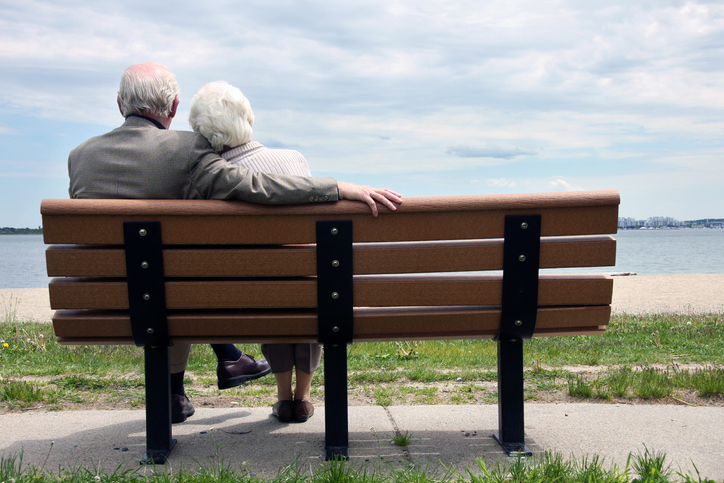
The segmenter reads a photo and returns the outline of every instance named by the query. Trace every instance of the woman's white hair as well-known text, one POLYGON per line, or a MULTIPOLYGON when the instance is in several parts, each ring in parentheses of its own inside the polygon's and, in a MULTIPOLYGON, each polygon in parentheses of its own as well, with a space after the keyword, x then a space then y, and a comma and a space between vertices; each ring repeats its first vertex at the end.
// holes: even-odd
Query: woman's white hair
POLYGON ((223 81, 216 81, 207 84, 201 88, 192 100, 189 118, 189 122, 193 130, 200 133, 207 138, 214 149, 218 152, 222 152, 224 147, 233 148, 251 141, 252 135, 252 126, 254 122, 254 115, 248 100, 239 89, 223 81))
POLYGON ((174 101, 180 90, 175 75, 164 65, 156 63, 146 63, 132 66, 126 69, 122 75, 118 94, 122 111, 124 116, 132 114, 150 114, 165 117, 170 117, 173 110, 174 101))

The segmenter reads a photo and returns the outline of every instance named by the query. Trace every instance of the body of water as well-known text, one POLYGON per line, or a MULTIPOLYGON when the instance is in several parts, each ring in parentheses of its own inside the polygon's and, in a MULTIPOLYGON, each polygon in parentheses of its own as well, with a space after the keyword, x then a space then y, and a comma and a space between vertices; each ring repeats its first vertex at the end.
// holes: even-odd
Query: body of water
MULTIPOLYGON (((610 272, 634 272, 641 275, 676 274, 713 274, 724 273, 724 229, 680 229, 678 230, 622 230, 617 235, 617 261, 616 266, 593 270, 589 268, 575 270, 583 272, 591 271, 610 272)), ((44 252, 45 246, 41 235, 0 235, 0 288, 28 288, 47 287, 49 279, 46 275, 44 252)))
POLYGON ((670 230, 620 230, 616 236, 617 242, 617 259, 615 272, 634 272, 641 275, 676 274, 717 274, 724 273, 724 229, 672 229, 670 230))
POLYGON ((50 279, 46 274, 45 255, 45 248, 42 235, 0 235, 0 288, 30 288, 47 287, 50 279))

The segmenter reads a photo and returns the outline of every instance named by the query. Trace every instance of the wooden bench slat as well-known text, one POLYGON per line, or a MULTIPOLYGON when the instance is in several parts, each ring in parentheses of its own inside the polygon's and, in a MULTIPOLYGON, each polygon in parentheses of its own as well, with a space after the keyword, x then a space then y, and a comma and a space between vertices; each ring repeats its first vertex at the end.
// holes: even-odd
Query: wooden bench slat
MULTIPOLYGON (((167 277, 241 277, 308 276, 316 274, 316 253, 314 245, 259 247, 244 246, 211 248, 207 247, 178 247, 164 249, 164 272, 167 277)), ((355 274, 411 273, 503 270, 503 241, 499 239, 466 241, 355 244, 353 258, 355 274)), ((46 249, 48 275, 52 277, 125 277, 126 273, 124 249, 118 247, 106 248, 93 246, 56 245, 46 249)), ((612 236, 586 236, 582 237, 551 237, 541 239, 540 268, 614 266, 616 242, 612 236)))
MULTIPOLYGON (((163 243, 173 245, 215 244, 219 245, 238 244, 305 244, 315 242, 315 221, 340 219, 336 217, 314 215, 302 216, 270 216, 245 219, 203 216, 187 218, 170 215, 166 217, 59 217, 44 217, 44 235, 47 243, 105 244, 122 244, 122 221, 161 221, 163 228, 163 243), (191 231, 184 229, 190 224, 198 229, 191 231)), ((366 214, 352 215, 346 217, 354 222, 354 239, 360 242, 501 238, 504 234, 504 217, 510 214, 529 214, 524 210, 508 211, 441 213, 396 213, 392 216, 383 214, 376 218, 366 214)), ((608 220, 617 219, 618 207, 596 207, 592 208, 553 208, 536 211, 543 217, 542 236, 555 236, 601 234, 614 233, 616 226, 608 220)))
POLYGON ((123 244, 122 221, 161 221, 164 244, 270 244, 313 243, 315 239, 314 220, 348 219, 353 221, 355 242, 502 238, 505 214, 542 214, 542 236, 606 234, 616 233, 619 197, 616 191, 594 192, 544 193, 520 195, 485 195, 453 197, 442 201, 435 198, 407 198, 393 215, 382 207, 380 217, 372 217, 367 207, 359 203, 343 201, 327 205, 265 206, 240 202, 205 200, 43 200, 41 207, 45 243, 50 244, 123 244))
MULTIPOLYGON (((295 215, 311 212, 334 215, 343 214, 368 213, 369 209, 366 205, 355 202, 342 201, 334 203, 295 205, 266 205, 236 201, 206 200, 175 200, 121 199, 43 199, 41 206, 41 214, 50 216, 59 215, 77 215, 86 216, 104 214, 123 216, 141 214, 170 214, 186 216, 200 215, 207 216, 256 216, 270 213, 295 215)), ((620 202, 619 192, 613 190, 601 190, 597 191, 582 191, 451 196, 439 197, 406 197, 398 209, 403 209, 408 212, 437 212, 515 209, 530 209, 557 207, 584 207, 610 205, 618 206, 620 202)))
MULTIPOLYGON (((240 310, 238 311, 170 312, 168 319, 171 338, 178 342, 246 342, 250 343, 271 342, 317 342, 317 326, 316 311, 268 311, 240 310)), ((413 307, 392 309, 355 309, 354 341, 451 339, 462 338, 491 338, 499 331, 500 309, 487 307, 457 307, 445 308, 413 307)), ((58 341, 63 344, 105 344, 110 339, 115 343, 133 344, 128 313, 123 311, 63 311, 56 312, 53 321, 58 341)), ((549 307, 539 309, 535 335, 540 336, 595 334, 604 330, 610 316, 610 306, 592 307, 549 307)))
MULTIPOLYGON (((502 301, 502 275, 460 275, 354 276, 354 304, 359 307, 443 305, 500 305, 502 301)), ((315 277, 293 279, 221 279, 166 280, 166 305, 170 309, 278 308, 315 308, 317 304, 317 286, 315 277)), ((52 279, 49 288, 51 309, 128 309, 127 285, 124 279, 68 279, 52 279)), ((557 274, 540 276, 538 305, 610 305, 613 281, 608 275, 557 274)))

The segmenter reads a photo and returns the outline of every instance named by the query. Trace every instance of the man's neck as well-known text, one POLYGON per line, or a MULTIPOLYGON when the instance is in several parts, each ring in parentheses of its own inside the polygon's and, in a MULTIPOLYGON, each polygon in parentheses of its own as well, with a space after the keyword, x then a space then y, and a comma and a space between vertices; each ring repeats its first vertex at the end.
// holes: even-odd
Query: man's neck
POLYGON ((172 119, 149 114, 143 114, 133 113, 126 117, 139 117, 148 120, 152 122, 160 129, 169 129, 172 119))

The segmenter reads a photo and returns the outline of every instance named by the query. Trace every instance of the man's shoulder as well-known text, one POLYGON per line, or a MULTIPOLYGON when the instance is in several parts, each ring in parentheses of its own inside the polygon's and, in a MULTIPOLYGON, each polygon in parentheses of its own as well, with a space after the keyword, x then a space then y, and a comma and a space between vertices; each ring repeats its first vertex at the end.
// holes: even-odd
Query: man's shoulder
POLYGON ((178 137, 178 138, 194 144, 207 145, 210 149, 210 144, 206 138, 200 134, 192 131, 172 130, 168 130, 167 132, 178 137))
POLYGON ((118 145, 135 146, 137 150, 145 147, 151 149, 161 149, 167 151, 181 151, 194 152, 198 155, 204 155, 215 152, 203 135, 191 131, 171 130, 159 129, 154 126, 150 127, 129 125, 127 123, 106 133, 90 138, 79 145, 71 151, 71 156, 86 151, 93 151, 97 149, 104 149, 118 145))
POLYGON ((89 150, 93 150, 97 146, 102 146, 108 144, 107 140, 117 128, 109 132, 94 136, 86 140, 71 150, 70 155, 72 157, 76 154, 89 150))

